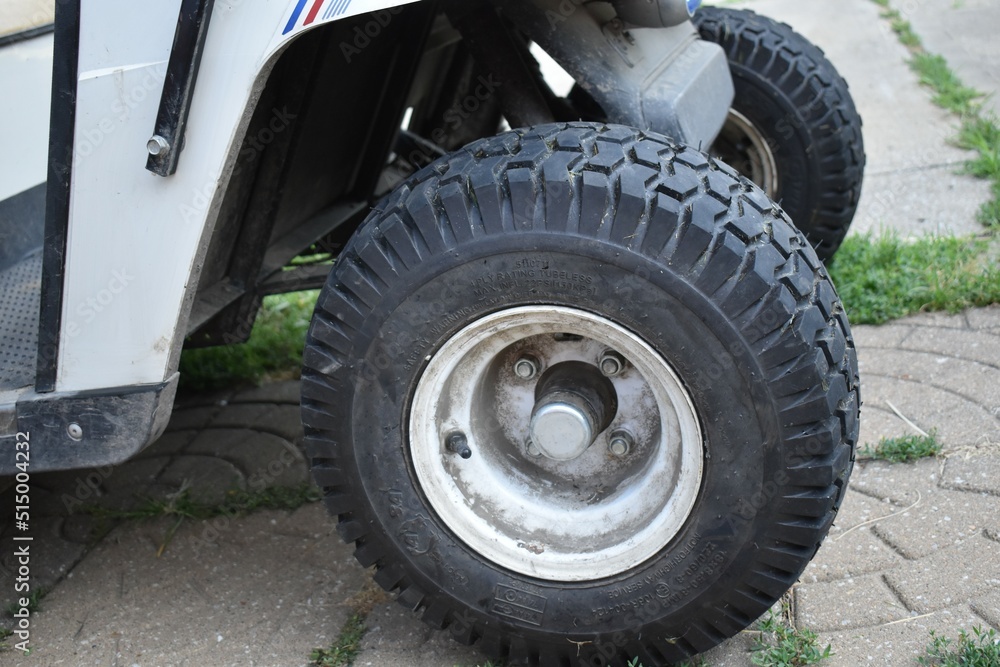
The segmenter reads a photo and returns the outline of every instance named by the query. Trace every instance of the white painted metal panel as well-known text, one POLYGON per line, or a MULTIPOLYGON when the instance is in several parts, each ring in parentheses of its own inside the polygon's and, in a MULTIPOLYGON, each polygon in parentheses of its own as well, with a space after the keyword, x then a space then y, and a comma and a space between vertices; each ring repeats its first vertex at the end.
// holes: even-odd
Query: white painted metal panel
POLYGON ((210 212, 259 71, 294 36, 325 21, 407 3, 371 0, 352 0, 342 13, 322 18, 335 0, 293 0, 218 0, 213 14, 177 174, 164 179, 145 170, 145 145, 152 131, 179 7, 179 0, 150 3, 131 0, 83 1, 78 100, 66 276, 57 391, 74 391, 160 382, 171 372, 168 363, 188 284, 192 280, 201 236, 214 224, 210 212), (321 3, 311 24, 303 25, 316 2, 321 3), (285 32, 297 10, 297 21, 285 32))
POLYGON ((53 43, 53 35, 49 34, 0 48, 0 201, 45 181, 47 161, 53 43))

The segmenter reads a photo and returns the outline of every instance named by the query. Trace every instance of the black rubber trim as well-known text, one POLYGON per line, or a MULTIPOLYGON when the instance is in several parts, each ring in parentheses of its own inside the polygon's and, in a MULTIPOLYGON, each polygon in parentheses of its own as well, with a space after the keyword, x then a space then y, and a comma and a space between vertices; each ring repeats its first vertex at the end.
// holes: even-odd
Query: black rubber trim
POLYGON ((80 21, 80 0, 67 0, 56 3, 52 90, 51 103, 43 266, 39 328, 39 344, 35 388, 40 394, 55 391, 63 296, 63 285, 69 213, 77 92, 80 21))
MULTIPOLYGON (((166 428, 175 398, 179 376, 176 372, 169 380, 158 384, 114 388, 45 397, 36 396, 17 402, 17 431, 30 434, 31 450, 31 469, 33 473, 115 465, 125 461, 156 440, 166 428), (82 431, 82 437, 75 441, 69 434, 69 424, 76 424, 82 431)), ((15 473, 13 455, 0 457, 0 475, 15 473)))
POLYGON ((166 177, 175 174, 184 140, 184 134, 215 0, 183 0, 179 14, 153 135, 161 137, 166 141, 167 148, 156 155, 149 155, 145 169, 155 174, 166 177))
POLYGON ((28 29, 2 36, 0 36, 0 48, 48 34, 54 31, 54 23, 51 23, 28 29))

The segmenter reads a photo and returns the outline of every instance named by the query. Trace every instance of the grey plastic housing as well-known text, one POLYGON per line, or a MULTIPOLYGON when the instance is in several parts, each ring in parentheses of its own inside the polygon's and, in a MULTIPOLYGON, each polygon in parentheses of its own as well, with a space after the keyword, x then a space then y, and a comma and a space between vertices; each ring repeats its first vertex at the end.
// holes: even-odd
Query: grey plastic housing
POLYGON ((571 4, 563 0, 516 0, 503 5, 504 14, 533 41, 539 44, 602 108, 610 121, 664 134, 693 147, 707 149, 715 139, 724 124, 734 97, 734 88, 726 55, 718 45, 700 40, 695 26, 689 21, 670 28, 627 28, 609 4, 571 4))

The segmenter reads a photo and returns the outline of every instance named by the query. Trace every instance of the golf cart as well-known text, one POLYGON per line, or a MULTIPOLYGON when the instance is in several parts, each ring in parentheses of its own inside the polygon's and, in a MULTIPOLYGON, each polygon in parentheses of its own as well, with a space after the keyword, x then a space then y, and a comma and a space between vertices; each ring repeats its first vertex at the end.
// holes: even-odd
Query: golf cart
POLYGON ((181 349, 244 342, 265 295, 321 289, 305 346, 301 393, 306 455, 339 532, 381 586, 430 624, 507 661, 542 665, 663 665, 686 660, 744 629, 786 592, 815 553, 841 505, 854 458, 860 401, 857 360, 845 312, 825 268, 846 233, 858 201, 864 163, 860 121, 844 82, 820 51, 788 27, 748 11, 698 6, 698 0, 279 0, 175 0, 171 2, 56 0, 53 19, 30 19, 0 37, 3 142, 0 168, 0 475, 114 465, 133 457, 163 433, 175 398, 181 349), (552 67, 571 82, 564 91, 552 87, 552 67), (320 254, 336 263, 300 261, 320 254))

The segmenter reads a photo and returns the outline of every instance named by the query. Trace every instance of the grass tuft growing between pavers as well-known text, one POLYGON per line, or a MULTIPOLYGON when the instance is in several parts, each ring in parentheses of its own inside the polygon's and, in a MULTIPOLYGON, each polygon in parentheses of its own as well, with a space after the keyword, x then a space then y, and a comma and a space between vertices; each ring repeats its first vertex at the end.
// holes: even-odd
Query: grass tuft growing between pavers
MULTIPOLYGON (((42 587, 31 591, 27 599, 28 603, 24 608, 33 614, 41 611, 40 603, 48 591, 42 587)), ((6 609, 6 615, 12 618, 22 609, 22 606, 16 601, 9 604, 6 609)))
POLYGON ((321 491, 313 485, 304 483, 293 487, 271 487, 254 491, 232 490, 227 493, 225 501, 219 504, 204 504, 191 500, 188 488, 183 489, 162 499, 147 498, 134 509, 126 510, 113 509, 95 505, 84 506, 80 511, 95 517, 102 524, 97 530, 102 533, 109 529, 109 522, 125 520, 147 520, 159 518, 170 518, 174 520, 164 537, 157 551, 157 557, 162 556, 173 537, 185 520, 206 520, 219 517, 238 518, 260 510, 275 510, 292 511, 306 504, 319 501, 321 497, 321 491))
POLYGON ((345 667, 351 665, 360 650, 361 642, 367 631, 365 614, 355 613, 347 620, 338 637, 329 648, 315 648, 310 655, 311 665, 318 667, 345 667))
POLYGON ((936 433, 933 431, 928 434, 902 436, 891 438, 882 438, 875 447, 866 446, 858 452, 860 458, 883 460, 896 463, 910 463, 924 458, 935 457, 941 452, 942 448, 936 437, 936 433))
MULTIPOLYGON (((678 664, 674 667, 708 667, 708 663, 701 658, 697 658, 692 661, 686 661, 678 664)), ((628 667, 644 667, 644 665, 640 662, 638 658, 636 658, 628 662, 628 667)))
POLYGON ((930 632, 932 641, 926 650, 926 655, 918 658, 919 665, 938 667, 997 667, 1000 663, 1000 639, 994 629, 985 630, 975 626, 971 635, 961 630, 956 641, 937 635, 934 631, 930 632))
POLYGON ((291 511, 321 499, 321 491, 313 485, 305 483, 294 487, 270 487, 257 491, 232 490, 227 493, 225 501, 219 504, 204 504, 191 500, 189 491, 185 490, 162 499, 145 499, 136 509, 126 510, 111 509, 95 505, 87 506, 83 511, 99 519, 128 520, 140 520, 169 517, 197 520, 205 520, 222 516, 233 518, 245 516, 258 510, 278 510, 291 511))
POLYGON ((833 652, 829 644, 821 649, 816 633, 808 629, 793 627, 788 618, 789 613, 786 605, 779 614, 772 609, 759 623, 760 637, 751 648, 751 662, 760 667, 803 667, 816 664, 832 656, 833 652))

